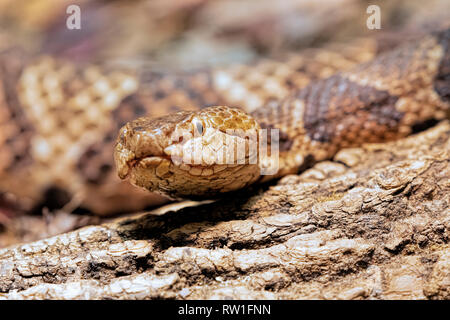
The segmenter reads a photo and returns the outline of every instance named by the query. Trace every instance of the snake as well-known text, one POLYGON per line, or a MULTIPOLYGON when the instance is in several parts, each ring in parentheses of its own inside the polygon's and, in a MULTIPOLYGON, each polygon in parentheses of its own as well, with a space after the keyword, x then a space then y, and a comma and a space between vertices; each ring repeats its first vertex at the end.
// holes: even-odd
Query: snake
POLYGON ((118 135, 114 156, 119 177, 128 180, 136 186, 174 198, 207 199, 245 188, 252 184, 297 172, 305 165, 331 158, 339 149, 358 146, 366 142, 376 143, 400 138, 412 133, 416 126, 432 119, 440 120, 445 118, 449 109, 450 85, 450 30, 446 30, 382 54, 370 61, 313 82, 301 89, 294 89, 283 99, 250 112, 221 105, 193 111, 182 111, 156 118, 142 117, 123 125, 118 135), (261 132, 268 129, 277 133, 275 137, 271 134, 261 132), (279 154, 272 150, 276 144, 279 154), (274 170, 265 170, 272 167, 276 163, 274 170))
MULTIPOLYGON (((364 143, 395 139, 411 133, 416 125, 428 120, 445 118, 449 107, 449 29, 407 43, 392 50, 375 38, 357 39, 349 43, 330 44, 320 48, 287 53, 280 57, 262 59, 249 63, 181 71, 159 71, 144 67, 119 66, 104 64, 80 64, 50 55, 34 56, 18 48, 9 48, 0 52, 0 193, 21 210, 30 210, 57 198, 57 206, 67 208, 81 207, 99 215, 136 210, 167 201, 167 196, 171 198, 209 198, 244 188, 252 184, 296 172, 316 161, 332 157, 339 149, 364 143), (212 157, 228 140, 243 143, 250 151, 250 131, 256 134, 258 142, 265 140, 265 148, 258 148, 251 154, 246 150, 238 163, 223 163, 212 157), (176 161, 188 147, 199 143, 204 147, 202 152, 192 155, 201 161, 194 164, 176 161), (271 146, 277 144, 277 171, 267 175, 261 174, 261 168, 272 168, 271 146), (173 134, 181 132, 185 138, 173 141, 173 134), (262 136, 264 130, 279 134, 262 136)), ((233 148, 222 148, 222 154, 235 153, 233 148)))

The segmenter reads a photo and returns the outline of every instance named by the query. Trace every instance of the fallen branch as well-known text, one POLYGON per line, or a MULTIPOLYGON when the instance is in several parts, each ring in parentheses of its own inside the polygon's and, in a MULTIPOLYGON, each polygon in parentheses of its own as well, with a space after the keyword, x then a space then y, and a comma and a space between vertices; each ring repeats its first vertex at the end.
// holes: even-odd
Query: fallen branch
POLYGON ((92 226, 43 240, 0 250, 0 298, 51 299, 141 299, 164 298, 187 299, 222 298, 245 299, 292 299, 307 298, 344 299, 365 298, 370 299, 413 298, 450 299, 450 252, 448 243, 450 230, 450 124, 445 121, 437 126, 419 134, 393 143, 365 145, 361 148, 343 150, 331 161, 321 163, 299 175, 288 176, 272 186, 261 186, 216 202, 187 207, 161 215, 149 213, 98 226, 92 226))

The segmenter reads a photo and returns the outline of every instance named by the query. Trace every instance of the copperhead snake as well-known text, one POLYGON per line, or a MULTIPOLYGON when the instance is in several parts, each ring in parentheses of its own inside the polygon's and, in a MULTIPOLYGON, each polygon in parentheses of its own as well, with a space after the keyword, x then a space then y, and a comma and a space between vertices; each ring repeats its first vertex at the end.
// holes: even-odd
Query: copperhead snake
POLYGON ((449 53, 448 49, 450 33, 448 31, 406 45, 378 57, 372 61, 313 83, 302 89, 294 90, 288 96, 277 103, 260 108, 250 113, 222 106, 212 107, 197 111, 184 111, 154 119, 145 117, 132 121, 121 129, 115 150, 116 165, 121 178, 129 178, 135 185, 173 197, 192 198, 211 198, 226 192, 238 190, 256 182, 297 172, 304 165, 306 160, 320 161, 331 157, 341 148, 361 145, 365 142, 379 142, 395 139, 411 133, 413 126, 432 118, 444 119, 449 108, 449 53), (279 164, 271 174, 261 176, 261 169, 267 165, 269 151, 276 142, 267 138, 268 146, 250 147, 265 136, 254 139, 242 133, 252 131, 258 133, 263 128, 278 129, 277 143, 279 150, 279 164), (239 140, 241 140, 242 152, 238 156, 239 140), (264 152, 266 157, 257 156, 264 152), (252 163, 252 157, 258 158, 252 163), (225 160, 231 154, 231 159, 225 160))
MULTIPOLYGON (((100 214, 125 210, 136 210, 163 200, 153 194, 142 191, 117 178, 112 158, 113 151, 120 178, 129 178, 135 185, 176 198, 208 198, 244 188, 250 184, 295 172, 313 162, 331 158, 339 149, 369 142, 378 142, 396 139, 411 133, 416 125, 431 119, 444 119, 449 109, 450 83, 450 55, 449 50, 450 30, 444 30, 378 55, 379 47, 375 40, 357 41, 350 45, 311 50, 287 56, 281 60, 264 60, 251 65, 242 65, 184 73, 166 74, 143 70, 116 69, 93 65, 81 66, 49 57, 31 60, 14 51, 3 52, 0 57, 0 190, 9 194, 26 209, 42 200, 45 191, 55 187, 65 192, 80 205, 100 214), (227 139, 226 128, 247 130, 278 129, 279 163, 276 173, 260 176, 260 162, 249 164, 249 154, 244 155, 244 164, 223 164, 211 159, 211 153, 217 153, 221 146, 212 145, 227 139), (200 164, 176 163, 171 156, 182 154, 185 146, 195 143, 194 138, 206 147, 200 157, 200 164), (170 136, 179 129, 190 134, 187 139, 173 141, 170 136)), ((247 141, 245 136, 231 135, 231 139, 247 141)))

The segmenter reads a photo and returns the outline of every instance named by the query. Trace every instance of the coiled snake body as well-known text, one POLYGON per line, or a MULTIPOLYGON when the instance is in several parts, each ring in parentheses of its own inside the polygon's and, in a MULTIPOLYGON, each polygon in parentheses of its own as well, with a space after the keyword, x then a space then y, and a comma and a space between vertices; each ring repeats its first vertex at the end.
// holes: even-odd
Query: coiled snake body
POLYGON ((117 70, 95 66, 75 67, 69 63, 46 57, 31 61, 14 52, 4 52, 0 59, 1 74, 0 91, 0 190, 11 194, 27 208, 42 200, 45 191, 54 186, 96 213, 136 209, 162 200, 119 180, 113 170, 112 153, 113 149, 120 178, 130 177, 133 184, 174 197, 208 197, 245 187, 254 182, 295 172, 312 160, 318 161, 331 157, 338 149, 363 143, 390 140, 409 134, 415 125, 430 119, 444 119, 449 108, 449 78, 450 68, 449 43, 450 31, 446 30, 407 44, 371 60, 377 52, 376 41, 356 42, 349 46, 307 52, 287 57, 284 61, 266 60, 253 65, 236 66, 188 73, 167 75, 144 71, 117 70), (224 150, 220 144, 229 139, 248 141, 246 136, 227 135, 227 129, 253 130, 259 132, 262 128, 279 130, 279 170, 268 176, 260 176, 261 161, 250 165, 250 154, 246 151, 243 164, 225 164, 216 162, 210 154, 224 150), (204 145, 199 164, 173 162, 182 155, 186 147, 196 143, 204 145), (188 137, 173 142, 173 133, 182 130, 188 137), (212 105, 241 107, 241 110, 225 107, 200 109, 212 105), (121 127, 117 144, 115 139, 121 127))
MULTIPOLYGON (((259 108, 249 114, 238 110, 225 107, 212 107, 199 111, 181 112, 156 119, 141 118, 127 124, 120 132, 115 152, 116 163, 121 178, 130 177, 133 184, 174 197, 213 197, 218 194, 239 189, 257 181, 280 176, 298 171, 307 159, 317 161, 331 157, 340 148, 359 145, 365 142, 375 142, 391 140, 411 133, 413 126, 432 118, 443 119, 449 107, 448 85, 449 57, 448 47, 449 33, 445 32, 433 37, 429 37, 417 42, 407 44, 372 61, 313 83, 302 89, 291 92, 286 98, 275 104, 259 108), (249 138, 241 134, 229 133, 228 129, 259 132, 262 128, 279 129, 279 164, 276 171, 267 176, 260 175, 261 167, 267 167, 268 156, 252 163, 252 153, 249 138), (230 154, 237 160, 237 144, 231 141, 242 140, 243 150, 240 161, 225 162, 223 158, 230 154), (198 161, 193 161, 197 155, 198 161)), ((255 153, 270 154, 260 145, 259 149, 253 149, 255 153)), ((269 146, 275 142, 268 139, 269 146)))

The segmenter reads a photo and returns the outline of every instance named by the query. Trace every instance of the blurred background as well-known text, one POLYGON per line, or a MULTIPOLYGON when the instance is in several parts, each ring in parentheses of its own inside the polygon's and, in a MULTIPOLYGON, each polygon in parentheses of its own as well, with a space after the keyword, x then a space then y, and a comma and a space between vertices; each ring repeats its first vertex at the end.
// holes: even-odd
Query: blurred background
POLYGON ((1 48, 16 44, 33 51, 62 55, 77 60, 101 61, 114 59, 153 62, 159 65, 174 68, 191 68, 209 65, 250 61, 258 56, 319 45, 330 40, 339 41, 394 30, 420 32, 447 18, 450 7, 450 2, 445 0, 430 0, 425 2, 418 0, 377 1, 351 0, 277 0, 138 0, 129 1, 121 0, 0 0, 1 48), (370 4, 377 4, 381 10, 382 30, 368 30, 366 26, 367 8, 370 4), (68 30, 66 26, 66 8, 74 3, 81 8, 81 30, 68 30))
MULTIPOLYGON (((361 37, 388 37, 392 34, 408 36, 424 33, 449 22, 450 0, 430 0, 426 2, 420 0, 376 1, 354 0, 282 0, 278 1, 268 0, 111 0, 0 0, 0 51, 13 47, 19 47, 36 56, 47 54, 71 60, 80 64, 102 62, 135 65, 143 64, 156 70, 187 70, 214 66, 249 62, 256 59, 312 47, 318 47, 328 42, 344 42, 361 37), (371 3, 381 7, 381 30, 369 30, 366 26, 367 15, 366 10, 371 3), (70 30, 66 27, 67 7, 75 4, 81 8, 81 30, 70 30)), ((19 242, 30 241, 73 229, 88 224, 104 222, 105 218, 64 213, 53 214, 49 212, 32 216, 18 216, 2 204, 0 198, 0 247, 19 242)))

